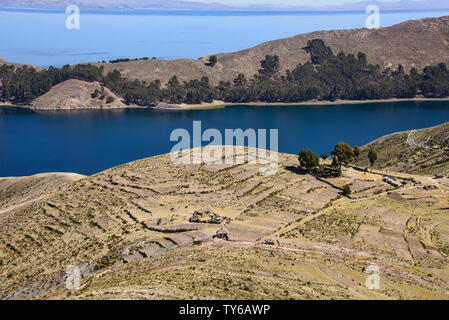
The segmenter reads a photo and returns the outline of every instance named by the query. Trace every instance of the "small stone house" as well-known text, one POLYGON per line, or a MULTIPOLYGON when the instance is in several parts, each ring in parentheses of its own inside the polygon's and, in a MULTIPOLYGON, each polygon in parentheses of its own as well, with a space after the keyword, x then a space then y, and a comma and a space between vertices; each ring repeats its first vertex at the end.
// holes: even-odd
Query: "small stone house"
POLYGON ((213 238, 223 239, 224 240, 229 241, 228 232, 226 230, 222 229, 221 229, 216 232, 216 235, 213 236, 213 238))

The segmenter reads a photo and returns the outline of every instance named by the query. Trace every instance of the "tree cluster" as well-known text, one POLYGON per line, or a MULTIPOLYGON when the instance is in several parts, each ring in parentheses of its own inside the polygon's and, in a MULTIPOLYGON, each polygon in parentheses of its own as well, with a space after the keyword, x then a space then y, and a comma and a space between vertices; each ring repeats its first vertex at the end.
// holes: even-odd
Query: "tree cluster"
POLYGON ((24 66, 16 68, 14 66, 4 64, 0 66, 0 99, 4 101, 10 101, 19 104, 25 104, 46 93, 54 86, 64 81, 71 79, 77 79, 90 82, 97 81, 102 81, 103 77, 103 67, 98 67, 88 64, 83 64, 72 67, 67 65, 61 68, 57 68, 51 67, 47 70, 39 71, 32 67, 24 66))
MULTIPOLYGON (((130 104, 150 106, 160 102, 195 104, 217 100, 236 103, 257 102, 302 102, 315 99, 330 101, 399 98, 411 98, 421 95, 430 98, 449 97, 449 71, 444 63, 426 67, 421 73, 414 67, 408 74, 400 64, 397 69, 384 69, 377 65, 368 64, 365 53, 351 54, 340 53, 336 54, 321 39, 310 40, 304 49, 310 54, 311 60, 303 64, 299 64, 292 70, 281 73, 279 56, 269 54, 261 61, 259 71, 249 80, 244 74, 240 74, 232 81, 222 81, 216 86, 212 86, 207 77, 182 83, 174 75, 163 89, 159 80, 150 83, 121 77, 119 70, 103 75, 103 68, 87 64, 37 71, 33 68, 24 66, 17 68, 3 64, 0 68, 0 100, 25 104, 50 90, 52 86, 69 79, 78 79, 88 81, 99 81, 130 104)), ((208 65, 212 67, 217 63, 216 56, 211 56, 208 65)), ((110 62, 114 63, 130 59, 118 59, 110 62)))
MULTIPOLYGON (((299 153, 298 158, 300 168, 304 170, 309 172, 319 168, 321 172, 327 171, 328 173, 330 168, 334 175, 339 176, 341 175, 341 169, 343 165, 347 166, 351 163, 358 160, 362 150, 359 146, 355 146, 352 148, 348 144, 343 142, 339 142, 334 148, 331 152, 331 156, 332 160, 331 165, 326 165, 320 166, 320 159, 312 150, 304 149, 299 153), (326 169, 328 170, 321 170, 326 169)), ((372 167, 377 160, 377 153, 373 150, 369 150, 368 157, 371 167, 372 167)), ((321 157, 325 162, 328 158, 327 153, 323 153, 321 157)))

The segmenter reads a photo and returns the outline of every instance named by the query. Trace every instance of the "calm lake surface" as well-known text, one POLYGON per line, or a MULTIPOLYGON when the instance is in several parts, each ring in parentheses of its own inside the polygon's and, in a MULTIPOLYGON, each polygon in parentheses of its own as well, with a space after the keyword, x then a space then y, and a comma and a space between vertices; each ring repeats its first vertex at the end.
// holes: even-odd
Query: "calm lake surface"
MULTIPOLYGON (((86 10, 81 10, 80 30, 69 30, 64 26, 67 16, 63 10, 57 10, 0 8, 0 57, 12 62, 28 63, 45 67, 86 62, 94 62, 119 58, 128 58, 155 57, 159 59, 192 58, 223 52, 230 52, 254 46, 266 41, 287 37, 302 33, 320 30, 360 28, 364 28, 367 16, 365 12, 256 12, 219 12, 127 11, 121 12, 86 10)), ((449 10, 429 11, 405 11, 383 12, 381 7, 380 23, 383 28, 408 20, 449 15, 449 10)))
POLYGON ((319 154, 330 151, 337 142, 344 141, 353 145, 363 145, 383 135, 394 132, 433 126, 449 121, 449 102, 400 102, 351 105, 327 106, 305 106, 251 107, 237 106, 224 109, 179 111, 158 111, 147 109, 98 110, 44 112, 37 112, 22 108, 0 107, 0 176, 19 176, 45 172, 75 172, 85 174, 92 174, 125 163, 142 158, 169 152, 176 142, 170 142, 170 136, 173 129, 182 128, 192 131, 193 121, 202 120, 202 131, 211 128, 218 128, 224 134, 224 129, 279 129, 279 151, 296 154, 303 148, 310 148, 319 154))

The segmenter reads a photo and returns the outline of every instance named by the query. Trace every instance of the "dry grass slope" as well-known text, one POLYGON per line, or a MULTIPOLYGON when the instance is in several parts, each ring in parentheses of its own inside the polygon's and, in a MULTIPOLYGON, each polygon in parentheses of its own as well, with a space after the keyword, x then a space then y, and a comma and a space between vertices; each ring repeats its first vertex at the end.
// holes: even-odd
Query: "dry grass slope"
POLYGON ((378 160, 375 166, 378 169, 409 173, 424 174, 449 173, 449 122, 435 127, 391 134, 380 138, 363 147, 363 150, 358 164, 362 166, 368 166, 367 154, 370 149, 375 150, 378 155, 378 160))
POLYGON ((22 203, 28 201, 38 198, 64 185, 84 178, 83 175, 72 173, 45 173, 31 176, 23 177, 0 178, 0 211, 22 203))
POLYGON ((362 29, 323 31, 297 35, 293 37, 267 42, 254 47, 236 52, 217 54, 218 62, 216 66, 212 68, 205 65, 208 60, 208 55, 197 60, 191 59, 179 59, 171 61, 163 60, 144 60, 116 63, 103 63, 106 73, 117 69, 127 78, 144 80, 149 82, 159 79, 164 85, 175 74, 181 81, 188 81, 192 79, 199 79, 203 76, 208 76, 211 82, 215 84, 222 80, 233 80, 239 73, 243 73, 248 77, 252 77, 260 68, 260 61, 264 59, 267 54, 280 56, 281 70, 292 69, 299 63, 304 63, 309 60, 309 56, 303 49, 309 40, 318 38, 322 39, 337 53, 341 51, 356 54, 360 51, 366 53, 369 62, 386 67, 395 67, 400 63, 407 69, 414 67, 421 69, 427 65, 432 65, 442 62, 449 63, 449 17, 442 17, 408 21, 391 27, 374 30, 362 29))
POLYGON ((0 214, 0 295, 3 299, 34 298, 128 299, 217 298, 329 299, 366 298, 370 299, 413 298, 448 298, 449 274, 447 259, 449 252, 449 224, 446 215, 449 187, 448 180, 432 181, 425 177, 414 177, 424 184, 433 183, 437 189, 427 190, 415 184, 409 184, 396 190, 382 182, 382 175, 345 169, 343 177, 321 181, 310 175, 297 173, 293 168, 297 162, 295 155, 279 154, 280 168, 275 176, 259 175, 260 164, 173 165, 168 154, 129 163, 60 187, 44 197, 0 214), (79 266, 83 277, 81 290, 68 292, 64 285, 65 269, 71 265, 79 266), (371 291, 364 286, 367 275, 363 272, 372 263, 381 268, 381 290, 371 291), (221 218, 218 222, 191 222, 192 213, 211 211, 221 218), (351 199, 342 197, 339 190, 330 185, 340 186, 349 183, 354 192, 351 199), (228 231, 230 242, 211 237, 221 227, 228 231), (192 246, 195 238, 203 239, 202 246, 192 246), (272 239, 275 245, 265 245, 265 239, 272 239))

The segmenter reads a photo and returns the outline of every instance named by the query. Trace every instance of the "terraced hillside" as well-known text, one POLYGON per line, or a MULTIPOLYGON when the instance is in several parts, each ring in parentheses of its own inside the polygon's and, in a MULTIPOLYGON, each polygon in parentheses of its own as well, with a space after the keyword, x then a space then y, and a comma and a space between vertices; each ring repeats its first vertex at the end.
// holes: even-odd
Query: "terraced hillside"
POLYGON ((271 298, 277 299, 308 298, 449 298, 449 272, 447 261, 449 242, 449 226, 446 212, 449 181, 416 176, 414 181, 396 190, 382 181, 382 175, 345 169, 343 177, 323 180, 298 171, 296 156, 279 153, 280 167, 274 176, 260 175, 261 164, 228 164, 174 165, 167 154, 126 164, 63 186, 49 195, 18 207, 7 208, 0 213, 0 296, 4 299, 27 298, 80 298, 84 299, 137 298, 271 298), (82 287, 71 292, 65 288, 66 271, 69 266, 78 266, 82 276, 82 287), (381 269, 381 290, 370 290, 365 287, 366 270, 373 263, 381 269), (340 186, 350 184, 353 191, 351 198, 341 197, 340 186), (221 228, 227 232, 230 241, 212 238, 221 228), (430 184, 437 189, 421 188, 430 184))
POLYGON ((410 173, 427 174, 429 175, 438 173, 449 174, 449 122, 435 127, 391 134, 380 138, 363 147, 362 155, 358 164, 364 166, 368 166, 367 154, 370 149, 375 150, 379 158, 375 165, 375 168, 393 171, 410 173))
POLYGON ((441 62, 449 63, 449 17, 442 17, 408 21, 388 28, 372 29, 360 29, 325 31, 319 31, 264 43, 254 47, 236 52, 217 54, 218 62, 214 67, 205 66, 210 56, 203 57, 197 60, 192 59, 162 60, 143 60, 115 63, 101 63, 104 67, 106 73, 117 69, 126 77, 150 82, 159 79, 164 85, 173 75, 177 75, 179 80, 184 81, 199 79, 203 76, 208 76, 212 84, 216 84, 222 80, 232 81, 239 73, 243 73, 249 78, 256 74, 260 66, 260 62, 268 55, 279 55, 281 64, 281 70, 294 69, 298 63, 304 63, 311 58, 303 49, 309 40, 316 39, 321 39, 336 52, 355 53, 362 52, 366 53, 368 62, 382 66, 396 68, 398 64, 402 64, 407 70, 414 66, 421 70, 428 65, 434 65, 441 62))

